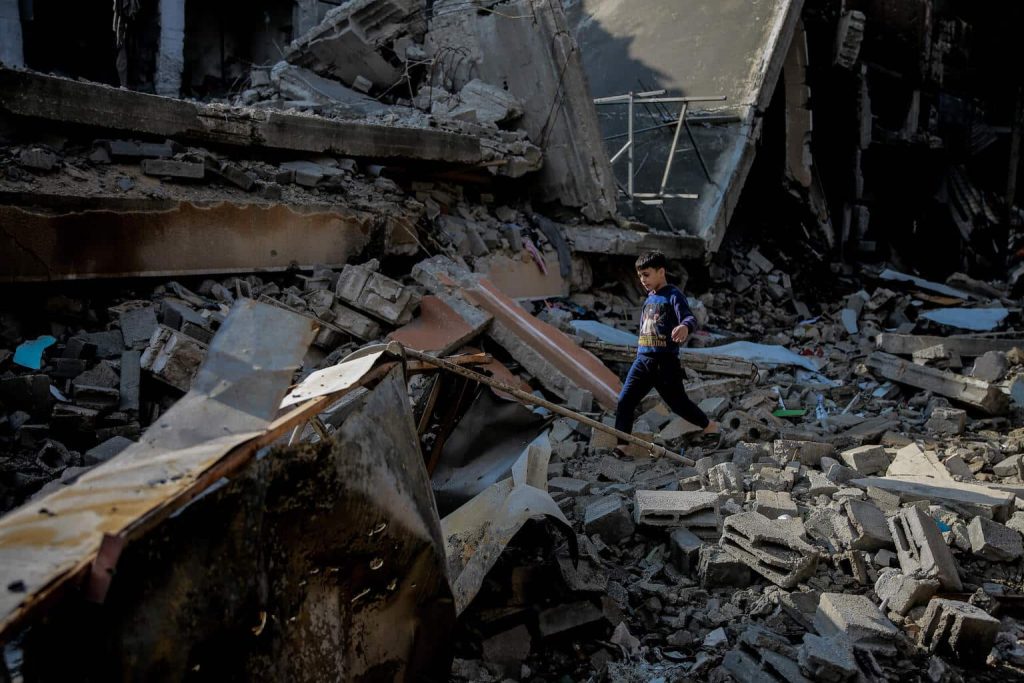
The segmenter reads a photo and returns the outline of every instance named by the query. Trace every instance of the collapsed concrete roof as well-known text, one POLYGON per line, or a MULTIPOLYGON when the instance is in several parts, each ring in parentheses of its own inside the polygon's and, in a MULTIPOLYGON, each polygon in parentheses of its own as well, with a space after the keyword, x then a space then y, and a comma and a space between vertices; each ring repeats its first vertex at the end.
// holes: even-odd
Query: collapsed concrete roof
MULTIPOLYGON (((666 199, 663 207, 670 226, 656 208, 637 205, 638 217, 680 235, 701 236, 708 251, 717 251, 755 155, 755 146, 760 134, 760 115, 770 102, 800 15, 803 0, 770 0, 678 3, 661 0, 579 0, 568 10, 594 98, 664 89, 666 96, 708 97, 726 96, 722 106, 690 105, 690 112, 701 106, 701 114, 714 114, 714 123, 692 127, 692 139, 702 159, 689 144, 679 149, 665 192, 698 194, 698 199, 666 199)), ((673 124, 678 116, 678 105, 668 104, 646 110, 636 107, 637 191, 657 191, 672 140, 673 124)), ((626 143, 627 112, 623 105, 601 107, 602 131, 611 152, 626 143)), ((620 161, 616 168, 623 187, 625 165, 620 161)), ((702 119, 694 114, 693 123, 702 119)))

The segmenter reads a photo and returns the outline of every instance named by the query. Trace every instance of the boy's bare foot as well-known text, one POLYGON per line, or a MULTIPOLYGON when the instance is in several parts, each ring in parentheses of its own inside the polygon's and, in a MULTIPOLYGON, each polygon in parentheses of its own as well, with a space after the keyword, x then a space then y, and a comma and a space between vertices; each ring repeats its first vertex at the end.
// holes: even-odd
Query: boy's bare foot
POLYGON ((704 435, 712 435, 720 433, 720 424, 715 421, 710 421, 708 425, 704 429, 702 433, 704 435))

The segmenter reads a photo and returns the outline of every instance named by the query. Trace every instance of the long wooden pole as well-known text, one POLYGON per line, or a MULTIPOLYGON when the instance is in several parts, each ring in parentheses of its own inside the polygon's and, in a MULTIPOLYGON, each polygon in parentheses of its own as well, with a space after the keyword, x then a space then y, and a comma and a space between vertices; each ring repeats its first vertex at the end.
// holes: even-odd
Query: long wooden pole
POLYGON ((662 447, 621 431, 557 404, 548 401, 504 383, 450 362, 403 346, 407 356, 472 380, 492 387, 512 396, 522 402, 546 408, 552 412, 571 419, 613 436, 622 441, 641 447, 655 457, 663 457, 687 466, 692 466, 696 463, 691 459, 670 451, 662 447))

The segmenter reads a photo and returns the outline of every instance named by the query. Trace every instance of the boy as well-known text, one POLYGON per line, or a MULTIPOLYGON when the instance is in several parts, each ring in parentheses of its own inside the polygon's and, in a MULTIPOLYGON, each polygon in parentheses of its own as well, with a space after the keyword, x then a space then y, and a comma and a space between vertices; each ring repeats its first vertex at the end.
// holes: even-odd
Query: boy
POLYGON ((718 435, 719 425, 711 420, 687 397, 683 385, 683 376, 679 360, 679 347, 698 326, 682 292, 666 280, 666 258, 661 252, 646 252, 637 259, 636 267, 642 286, 649 293, 642 310, 637 356, 629 371, 618 400, 615 428, 630 434, 637 407, 652 387, 656 389, 669 408, 687 421, 703 429, 703 435, 718 435))

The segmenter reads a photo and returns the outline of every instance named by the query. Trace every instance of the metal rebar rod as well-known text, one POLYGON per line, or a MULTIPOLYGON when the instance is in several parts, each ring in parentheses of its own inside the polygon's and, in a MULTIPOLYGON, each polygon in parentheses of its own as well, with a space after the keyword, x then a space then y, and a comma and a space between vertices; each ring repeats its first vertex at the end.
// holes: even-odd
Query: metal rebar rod
POLYGON ((594 99, 594 105, 603 105, 624 104, 631 101, 635 103, 669 103, 696 102, 703 102, 726 101, 726 96, 673 97, 644 97, 645 93, 633 93, 624 95, 594 99))
POLYGON ((658 457, 664 457, 684 465, 693 466, 695 461, 670 451, 661 446, 648 442, 559 405, 538 397, 509 385, 443 359, 404 347, 407 356, 421 361, 469 379, 492 387, 512 396, 520 401, 545 408, 556 414, 569 418, 598 430, 614 436, 618 439, 639 447, 658 457))

